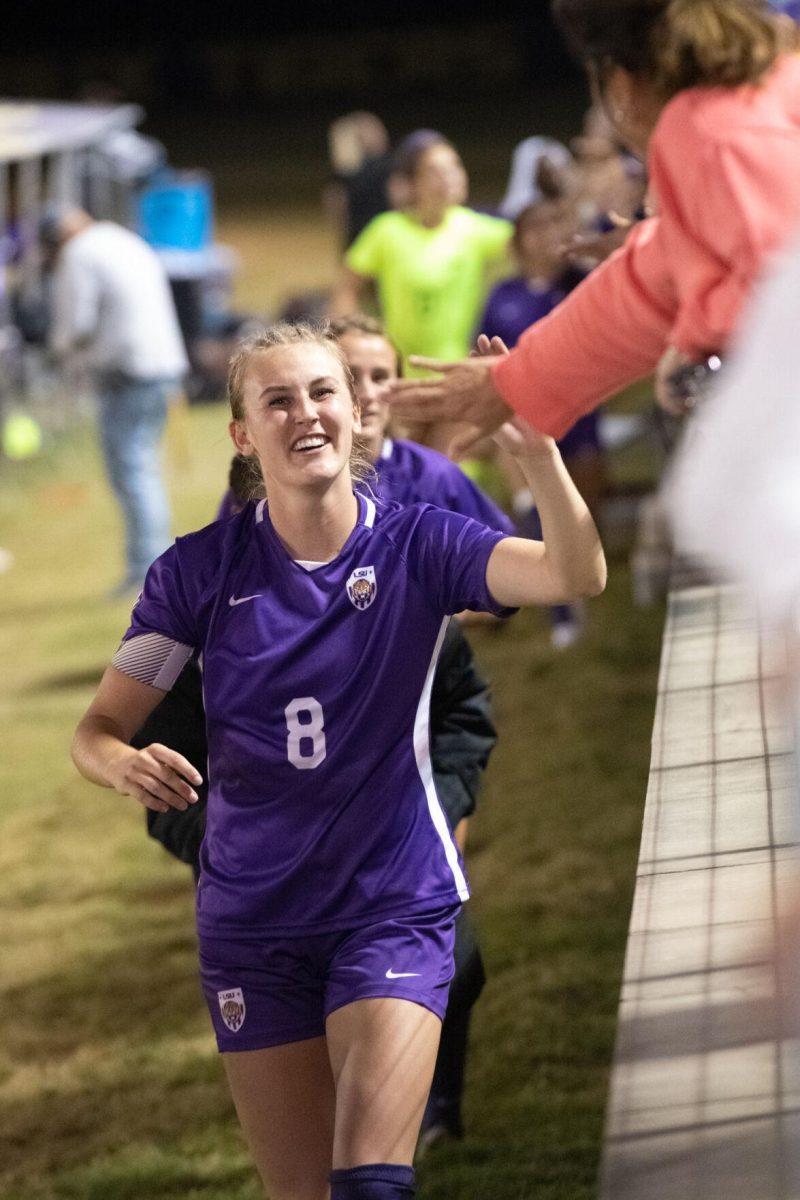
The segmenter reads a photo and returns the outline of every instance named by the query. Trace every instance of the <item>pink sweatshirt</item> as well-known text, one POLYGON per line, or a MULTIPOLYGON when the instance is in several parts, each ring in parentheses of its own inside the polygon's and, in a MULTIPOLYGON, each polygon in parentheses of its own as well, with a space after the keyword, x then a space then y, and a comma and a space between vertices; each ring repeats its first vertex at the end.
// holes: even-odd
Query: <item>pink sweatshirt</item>
POLYGON ((800 55, 783 55, 761 86, 692 89, 679 93, 665 106, 651 139, 648 168, 659 215, 635 226, 622 248, 601 265, 549 316, 527 331, 509 357, 492 368, 495 384, 506 401, 540 430, 559 438, 582 416, 621 388, 652 372, 668 344, 692 356, 724 349, 753 284, 773 251, 781 246, 800 223, 800 55))

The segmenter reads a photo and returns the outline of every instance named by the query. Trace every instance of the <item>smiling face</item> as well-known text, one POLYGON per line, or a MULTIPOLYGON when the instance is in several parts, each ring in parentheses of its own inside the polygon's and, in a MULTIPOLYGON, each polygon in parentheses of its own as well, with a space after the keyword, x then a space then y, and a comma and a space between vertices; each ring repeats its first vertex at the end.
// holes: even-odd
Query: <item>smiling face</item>
POLYGON ((382 335, 350 330, 339 338, 339 343, 344 353, 354 380, 355 390, 360 409, 362 435, 370 458, 374 461, 379 456, 390 414, 390 406, 384 398, 387 384, 398 377, 397 354, 393 346, 382 335))
POLYGON ((242 379, 242 417, 230 421, 230 434, 238 451, 247 456, 255 454, 260 463, 268 494, 271 488, 325 490, 341 476, 350 489, 349 464, 354 432, 360 430, 360 417, 341 364, 333 351, 316 342, 301 342, 254 351, 247 362, 242 379))

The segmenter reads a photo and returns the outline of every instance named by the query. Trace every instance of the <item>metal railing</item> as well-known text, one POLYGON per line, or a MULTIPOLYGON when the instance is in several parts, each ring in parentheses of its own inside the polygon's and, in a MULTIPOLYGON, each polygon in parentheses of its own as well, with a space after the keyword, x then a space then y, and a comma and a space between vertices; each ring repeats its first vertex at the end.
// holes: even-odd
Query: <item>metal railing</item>
POLYGON ((759 627, 751 607, 736 589, 692 585, 671 593, 664 639, 643 832, 625 964, 607 1118, 600 1194, 603 1200, 783 1200, 800 1195, 800 1056, 797 1039, 795 979, 779 946, 778 932, 786 907, 797 905, 798 857, 794 755, 784 698, 785 644, 780 632, 759 627))

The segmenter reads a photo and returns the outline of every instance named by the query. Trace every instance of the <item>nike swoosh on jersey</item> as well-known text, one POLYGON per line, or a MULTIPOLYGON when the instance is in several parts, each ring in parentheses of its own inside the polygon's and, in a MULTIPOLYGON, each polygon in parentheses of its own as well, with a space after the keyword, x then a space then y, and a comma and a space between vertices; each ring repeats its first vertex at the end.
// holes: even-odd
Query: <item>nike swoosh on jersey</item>
POLYGON ((263 593, 259 593, 248 596, 236 598, 232 594, 229 599, 229 605, 232 607, 246 602, 253 599, 260 597, 263 593))
POLYGON ((386 973, 386 979, 397 979, 411 977, 420 977, 421 973, 405 972, 394 972, 390 967, 386 973))

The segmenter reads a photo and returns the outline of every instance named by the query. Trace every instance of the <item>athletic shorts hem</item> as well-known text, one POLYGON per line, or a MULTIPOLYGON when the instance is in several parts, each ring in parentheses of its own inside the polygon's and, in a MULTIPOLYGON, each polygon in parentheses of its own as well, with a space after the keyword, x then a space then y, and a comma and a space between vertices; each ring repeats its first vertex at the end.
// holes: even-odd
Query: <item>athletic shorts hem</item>
POLYGON ((447 1007, 447 995, 442 1004, 432 997, 407 990, 394 988, 390 990, 377 985, 350 995, 345 999, 338 1001, 325 1010, 325 1021, 334 1012, 354 1002, 366 999, 379 998, 401 999, 412 1002, 430 1011, 442 1021, 447 1007))
POLYGON ((217 921, 206 918, 198 911, 196 915, 197 932, 201 938, 241 942, 257 940, 264 938, 306 938, 353 931, 386 921, 411 919, 449 910, 457 911, 466 902, 454 887, 444 893, 438 894, 401 906, 395 905, 374 910, 348 919, 338 918, 308 926, 284 926, 272 923, 255 925, 238 922, 217 921))
POLYGON ((224 1036, 225 1045, 221 1044, 223 1040, 223 1035, 215 1033, 219 1053, 231 1053, 267 1049, 326 1036, 324 1028, 315 1028, 312 1032, 304 1032, 295 1030, 282 1032, 265 1032, 262 1036, 241 1039, 236 1035, 224 1036))

